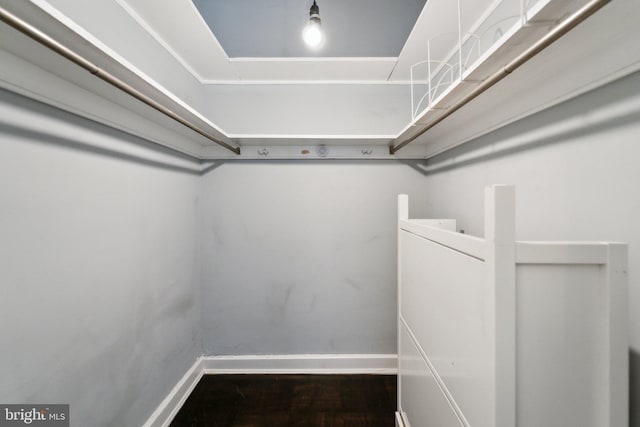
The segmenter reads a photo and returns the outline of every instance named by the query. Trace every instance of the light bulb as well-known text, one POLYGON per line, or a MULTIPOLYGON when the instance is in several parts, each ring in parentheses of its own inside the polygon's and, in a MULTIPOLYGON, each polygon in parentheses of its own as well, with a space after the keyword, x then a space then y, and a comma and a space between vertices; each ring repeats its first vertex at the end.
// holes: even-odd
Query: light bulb
POLYGON ((309 19, 303 31, 303 39, 308 46, 312 48, 316 48, 320 47, 323 41, 323 35, 321 27, 321 20, 319 14, 319 8, 315 0, 310 9, 309 14, 309 19))
POLYGON ((303 31, 303 38, 306 44, 310 47, 314 48, 319 47, 322 42, 323 36, 321 28, 320 23, 313 20, 310 20, 305 27, 303 31))

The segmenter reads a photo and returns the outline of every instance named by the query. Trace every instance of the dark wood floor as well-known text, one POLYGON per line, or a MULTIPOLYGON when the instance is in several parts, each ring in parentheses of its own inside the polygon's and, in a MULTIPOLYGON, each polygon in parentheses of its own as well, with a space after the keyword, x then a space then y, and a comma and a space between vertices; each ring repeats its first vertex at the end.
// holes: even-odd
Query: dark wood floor
POLYGON ((396 402, 396 376, 392 375, 204 375, 172 423, 170 427, 241 427, 284 427, 288 426, 317 427, 393 427, 396 402))

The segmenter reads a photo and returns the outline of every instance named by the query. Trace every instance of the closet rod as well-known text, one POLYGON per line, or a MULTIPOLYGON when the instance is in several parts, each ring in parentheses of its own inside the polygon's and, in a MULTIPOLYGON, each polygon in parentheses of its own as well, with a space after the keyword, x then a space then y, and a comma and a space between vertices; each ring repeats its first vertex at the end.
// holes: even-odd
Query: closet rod
POLYGON ((525 51, 501 69, 478 85, 475 89, 450 107, 439 117, 427 125, 415 135, 404 141, 395 145, 389 147, 390 154, 392 155, 450 116, 471 101, 518 68, 589 17, 612 0, 593 0, 571 15, 554 28, 546 35, 525 51))
POLYGON ((117 77, 102 69, 93 63, 62 44, 33 26, 1 7, 0 8, 0 20, 21 32, 46 47, 50 49, 104 81, 142 102, 224 148, 240 155, 240 147, 235 147, 220 140, 193 124, 162 104, 156 101, 117 77))

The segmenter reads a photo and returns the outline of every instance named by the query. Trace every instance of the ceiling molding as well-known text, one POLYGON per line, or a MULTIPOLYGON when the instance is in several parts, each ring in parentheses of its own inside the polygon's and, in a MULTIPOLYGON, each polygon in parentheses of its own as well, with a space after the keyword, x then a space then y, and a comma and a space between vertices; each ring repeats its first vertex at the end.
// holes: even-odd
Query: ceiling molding
POLYGON ((207 67, 215 69, 214 73, 219 73, 218 78, 233 80, 241 78, 231 65, 228 56, 219 42, 204 20, 191 0, 173 0, 164 4, 162 8, 158 9, 156 0, 116 0, 117 4, 121 7, 154 39, 162 46, 181 64, 200 82, 207 78, 207 70, 201 69, 207 67), (177 30, 173 19, 183 20, 183 28, 189 28, 191 32, 190 37, 184 38, 182 32, 177 30), (152 16, 148 14, 161 9, 159 14, 152 16), (171 17, 172 23, 165 22, 167 16, 171 17), (201 51, 206 51, 208 55, 202 56, 201 51), (185 52, 181 55, 176 52, 185 52), (164 37, 159 35, 164 33, 164 37), (197 54, 194 50, 198 50, 197 54))
POLYGON ((45 0, 31 0, 31 3, 49 15, 95 48, 107 57, 114 61, 118 69, 125 69, 146 84, 193 117, 200 121, 222 138, 227 138, 227 132, 212 122, 191 105, 186 102, 133 64, 93 35, 80 25, 65 15, 60 11, 45 0))
POLYGON ((332 134, 229 134, 228 137, 234 139, 249 139, 272 140, 342 140, 346 141, 361 140, 383 140, 387 141, 398 137, 398 134, 382 135, 372 135, 352 134, 348 135, 332 134))
POLYGON ((201 82, 204 85, 410 85, 411 81, 405 81, 399 80, 395 81, 385 80, 303 80, 305 81, 297 80, 206 80, 206 79, 201 82))
POLYGON ((163 39, 125 0, 115 0, 115 2, 127 12, 138 24, 170 54, 197 80, 202 83, 203 79, 193 67, 175 51, 172 46, 163 39))
POLYGON ((338 62, 352 63, 356 62, 391 62, 395 63, 398 59, 397 57, 237 57, 228 59, 232 62, 310 62, 314 63, 331 62, 331 63, 338 62))

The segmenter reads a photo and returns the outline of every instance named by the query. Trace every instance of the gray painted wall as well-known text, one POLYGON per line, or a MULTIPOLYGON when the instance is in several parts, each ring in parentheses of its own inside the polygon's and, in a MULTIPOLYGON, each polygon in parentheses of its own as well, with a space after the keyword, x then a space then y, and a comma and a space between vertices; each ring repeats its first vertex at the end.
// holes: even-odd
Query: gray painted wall
POLYGON ((482 235, 483 201, 483 187, 495 183, 515 184, 517 188, 516 201, 516 237, 521 240, 609 240, 629 242, 629 294, 631 361, 631 426, 640 426, 640 234, 640 215, 640 166, 640 72, 506 127, 460 148, 430 160, 425 171, 427 178, 422 196, 427 198, 429 217, 458 218, 460 227, 470 234, 482 235))
POLYGON ((422 165, 391 162, 230 162, 215 164, 201 177, 192 172, 193 164, 152 148, 139 140, 0 90, 0 282, 0 342, 0 402, 71 402, 74 426, 141 425, 202 351, 208 354, 323 353, 390 353, 395 352, 395 195, 403 191, 412 197, 411 216, 454 217, 469 234, 482 234, 482 187, 497 182, 517 185, 518 239, 622 240, 630 243, 630 293, 632 426, 640 425, 638 394, 640 387, 640 282, 639 194, 640 72, 595 91, 504 128, 422 165), (107 148, 116 146, 136 147, 131 153, 107 148))
MULTIPOLYGON (((212 170, 202 178, 202 228, 203 324, 204 352, 211 355, 335 353, 385 354, 396 353, 396 197, 398 193, 409 193, 417 202, 424 191, 424 178, 415 165, 389 161, 374 162, 306 161, 293 162, 257 161, 253 162, 227 162, 212 170)), ((425 214, 416 201, 413 212, 425 214)))
POLYGON ((201 353, 198 323, 200 316, 196 242, 197 176, 188 170, 189 162, 158 150, 140 140, 12 94, 0 90, 0 314, 0 403, 70 403, 72 427, 141 426, 201 353), (126 146, 131 152, 118 151, 117 146, 126 146))

